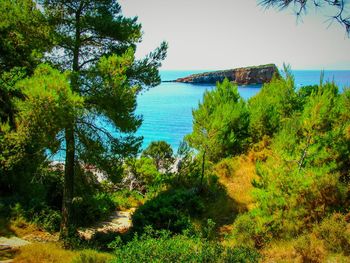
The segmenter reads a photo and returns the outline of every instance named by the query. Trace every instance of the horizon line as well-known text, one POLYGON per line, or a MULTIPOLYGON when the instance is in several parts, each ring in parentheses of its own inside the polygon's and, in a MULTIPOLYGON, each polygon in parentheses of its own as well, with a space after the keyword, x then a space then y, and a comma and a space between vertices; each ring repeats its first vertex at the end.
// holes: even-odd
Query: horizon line
MULTIPOLYGON (((234 68, 229 68, 221 69, 223 68, 213 69, 161 69, 160 67, 159 71, 216 71, 233 69, 240 68, 246 68, 244 67, 236 67, 234 68)), ((306 69, 300 68, 293 68, 290 70, 295 71, 299 70, 308 71, 350 71, 350 68, 339 69, 319 68, 316 69, 316 68, 311 69, 307 68, 306 69)), ((276 67, 280 70, 283 70, 283 68, 281 67, 276 67)), ((249 67, 248 65, 247 67, 249 67)))

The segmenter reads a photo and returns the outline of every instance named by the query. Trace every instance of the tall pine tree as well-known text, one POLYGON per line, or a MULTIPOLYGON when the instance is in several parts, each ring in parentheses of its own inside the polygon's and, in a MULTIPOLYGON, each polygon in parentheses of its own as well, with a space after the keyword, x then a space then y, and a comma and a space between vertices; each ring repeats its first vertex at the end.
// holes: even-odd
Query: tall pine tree
POLYGON ((166 43, 162 43, 160 47, 141 60, 134 60, 134 54, 137 43, 141 41, 141 25, 137 23, 137 18, 126 18, 122 16, 120 5, 114 0, 45 0, 41 2, 46 16, 55 27, 55 40, 57 44, 50 56, 51 61, 62 70, 71 70, 70 82, 72 91, 77 92, 84 100, 84 109, 83 114, 70 118, 64 130, 66 147, 65 152, 65 173, 64 180, 63 215, 61 231, 63 237, 68 235, 71 224, 71 216, 72 202, 74 195, 74 179, 75 167, 78 162, 84 162, 95 165, 100 169, 115 174, 122 157, 136 153, 141 140, 133 135, 143 120, 134 114, 136 106, 136 96, 143 88, 157 85, 160 81, 158 70, 161 62, 165 57, 167 47, 166 43))

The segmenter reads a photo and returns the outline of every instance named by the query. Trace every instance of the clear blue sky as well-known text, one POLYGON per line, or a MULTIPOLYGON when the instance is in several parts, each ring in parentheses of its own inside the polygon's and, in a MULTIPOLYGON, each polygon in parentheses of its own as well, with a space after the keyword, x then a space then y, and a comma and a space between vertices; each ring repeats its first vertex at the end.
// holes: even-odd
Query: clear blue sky
POLYGON ((327 16, 332 10, 323 9, 317 11, 310 9, 308 15, 303 17, 302 21, 297 22, 292 9, 281 12, 272 9, 266 10, 259 6, 256 0, 134 0, 120 0, 124 16, 138 16, 138 20, 143 26, 143 41, 138 45, 137 57, 141 57, 151 51, 164 40, 169 43, 168 57, 163 64, 162 69, 221 69, 272 63, 282 66, 283 62, 288 63, 295 69, 350 69, 350 39, 346 36, 344 28, 335 23, 328 27, 327 16))

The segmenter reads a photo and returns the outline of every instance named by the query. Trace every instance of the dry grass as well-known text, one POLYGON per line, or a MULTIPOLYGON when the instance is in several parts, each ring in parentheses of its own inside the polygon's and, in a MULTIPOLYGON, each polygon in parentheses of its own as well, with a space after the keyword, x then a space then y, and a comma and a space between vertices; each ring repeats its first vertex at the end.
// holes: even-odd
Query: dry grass
POLYGON ((31 244, 24 246, 12 251, 7 256, 4 252, 0 254, 0 258, 5 259, 10 259, 14 257, 13 262, 24 263, 66 263, 72 262, 76 263, 91 262, 101 263, 108 262, 112 257, 110 254, 97 252, 98 251, 88 250, 76 251, 66 250, 62 247, 60 242, 57 242, 59 233, 53 234, 43 231, 33 224, 28 223, 23 219, 19 218, 15 220, 7 222, 8 221, 1 222, 1 233, 6 233, 10 236, 14 235, 29 241, 31 244))
POLYGON ((40 230, 36 225, 29 223, 24 219, 20 218, 18 218, 18 219, 10 221, 9 228, 13 234, 14 234, 19 237, 23 237, 34 233, 40 231, 40 230))
POLYGON ((56 263, 71 262, 76 255, 77 254, 73 252, 62 248, 57 244, 51 243, 34 243, 27 246, 22 247, 20 250, 19 255, 15 258, 13 262, 20 263, 35 263, 39 262, 46 263, 56 263))
POLYGON ((295 242, 281 241, 280 242, 276 242, 271 244, 267 247, 262 250, 261 252, 263 256, 263 258, 262 262, 267 263, 276 263, 280 262, 289 263, 287 262, 294 263, 303 262, 302 259, 301 255, 298 254, 295 248, 295 242))
POLYGON ((215 170, 219 178, 220 183, 226 187, 227 193, 235 202, 237 205, 238 211, 241 212, 247 211, 253 207, 253 200, 251 195, 251 191, 253 188, 252 183, 253 179, 257 178, 255 166, 255 162, 249 158, 243 155, 230 159, 226 159, 216 165, 215 170))
POLYGON ((261 251, 260 251, 263 256, 262 263, 277 263, 281 262, 286 263, 291 262, 311 262, 315 263, 322 262, 335 262, 339 263, 346 262, 350 262, 350 257, 346 256, 341 253, 332 253, 326 249, 322 240, 316 238, 316 236, 312 234, 308 234, 310 235, 300 237, 300 238, 288 241, 276 241, 270 244, 261 251))
MULTIPOLYGON (((251 159, 246 156, 242 155, 234 158, 228 159, 223 160, 215 166, 214 170, 216 174, 219 178, 219 182, 225 187, 226 193, 229 199, 229 203, 234 206, 235 214, 245 212, 253 208, 254 204, 253 199, 251 194, 253 187, 252 183, 253 179, 257 178, 255 165, 255 161, 251 159)), ((235 245, 235 240, 226 236, 231 234, 233 227, 232 222, 222 225, 218 228, 219 235, 223 237, 225 236, 227 237, 223 240, 225 245, 230 246, 235 245)), ((213 208, 214 210, 221 211, 223 206, 221 205, 213 208), (220 207, 220 209, 216 208, 220 207)))
POLYGON ((18 255, 13 262, 16 263, 66 263, 73 262, 77 263, 84 262, 93 262, 100 263, 107 262, 113 257, 107 253, 102 253, 91 250, 74 251, 66 250, 61 247, 59 243, 34 243, 29 245, 28 245, 21 248, 18 255))

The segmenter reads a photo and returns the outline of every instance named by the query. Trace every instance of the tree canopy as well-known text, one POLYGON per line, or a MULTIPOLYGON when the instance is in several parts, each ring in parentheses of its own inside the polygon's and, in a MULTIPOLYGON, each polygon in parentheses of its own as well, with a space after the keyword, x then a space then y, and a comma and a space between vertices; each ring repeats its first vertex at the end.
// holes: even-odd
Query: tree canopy
POLYGON ((158 170, 164 169, 165 171, 169 169, 174 160, 173 155, 173 151, 170 145, 164 141, 154 141, 142 152, 142 156, 144 156, 153 159, 156 166, 158 170))
POLYGON ((229 82, 226 78, 222 83, 217 83, 216 88, 211 91, 206 91, 203 96, 203 102, 199 104, 199 108, 193 111, 193 132, 186 137, 190 145, 196 149, 202 152, 206 151, 208 158, 213 161, 216 161, 223 157, 225 157, 242 152, 246 144, 245 138, 247 138, 249 119, 249 115, 245 101, 240 96, 238 92, 237 86, 229 82))

